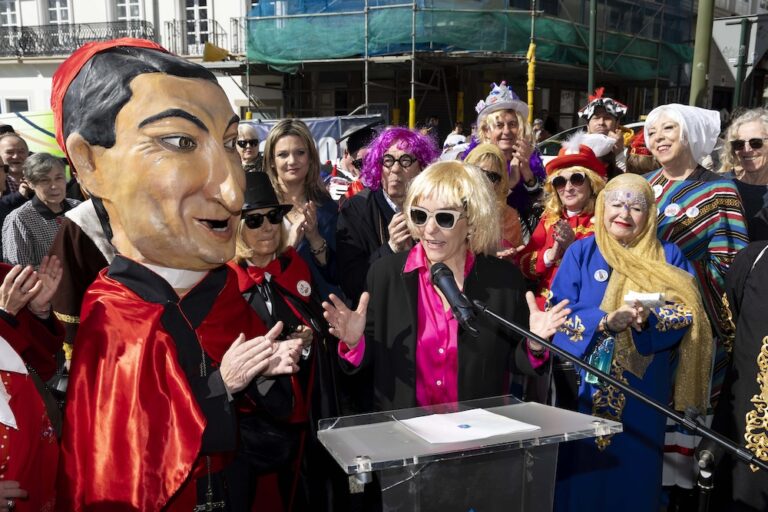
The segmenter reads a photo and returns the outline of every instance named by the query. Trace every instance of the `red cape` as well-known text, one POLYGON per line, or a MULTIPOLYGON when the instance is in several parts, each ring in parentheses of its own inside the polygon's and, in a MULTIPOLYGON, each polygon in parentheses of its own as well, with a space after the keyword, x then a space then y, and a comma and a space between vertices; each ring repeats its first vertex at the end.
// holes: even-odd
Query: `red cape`
MULTIPOLYGON (((62 462, 59 473, 59 510, 190 510, 194 507, 195 485, 191 475, 202 476, 204 469, 197 461, 206 420, 193 396, 177 357, 175 343, 161 323, 163 305, 145 301, 119 282, 109 277, 105 268, 86 292, 72 365, 62 447, 62 462)), ((227 349, 241 332, 249 338, 266 333, 264 325, 241 296, 233 272, 227 271, 226 283, 217 297, 211 297, 212 308, 195 332, 209 357, 218 364, 227 349)))

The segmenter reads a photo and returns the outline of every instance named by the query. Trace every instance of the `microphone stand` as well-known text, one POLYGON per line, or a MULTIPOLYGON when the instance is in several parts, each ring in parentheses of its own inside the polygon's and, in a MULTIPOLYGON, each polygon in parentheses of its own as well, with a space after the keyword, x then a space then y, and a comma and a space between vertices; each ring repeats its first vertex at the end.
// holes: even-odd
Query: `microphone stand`
POLYGON ((523 337, 530 339, 542 345, 570 362, 618 388, 698 435, 712 441, 726 449, 735 459, 748 464, 752 464, 768 472, 768 463, 759 459, 750 451, 734 443, 729 439, 721 435, 695 420, 695 413, 681 414, 671 409, 665 405, 619 381, 613 377, 595 368, 546 340, 519 326, 505 319, 489 309, 485 304, 478 300, 474 300, 473 303, 475 311, 488 317, 523 337))

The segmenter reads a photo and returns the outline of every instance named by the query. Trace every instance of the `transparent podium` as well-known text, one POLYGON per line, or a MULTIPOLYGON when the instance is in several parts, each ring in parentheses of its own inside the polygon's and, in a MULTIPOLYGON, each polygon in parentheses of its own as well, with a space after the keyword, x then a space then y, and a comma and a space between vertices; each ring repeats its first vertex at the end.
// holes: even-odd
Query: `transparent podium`
POLYGON ((383 511, 537 511, 551 510, 553 502, 558 443, 621 432, 623 426, 619 423, 539 404, 521 402, 513 396, 503 396, 432 407, 408 409, 320 420, 318 438, 345 472, 356 477, 358 482, 368 484, 374 479, 381 490, 383 511), (483 439, 450 443, 429 443, 408 429, 401 421, 426 415, 470 410, 481 409, 539 427, 536 431, 501 435, 483 439))

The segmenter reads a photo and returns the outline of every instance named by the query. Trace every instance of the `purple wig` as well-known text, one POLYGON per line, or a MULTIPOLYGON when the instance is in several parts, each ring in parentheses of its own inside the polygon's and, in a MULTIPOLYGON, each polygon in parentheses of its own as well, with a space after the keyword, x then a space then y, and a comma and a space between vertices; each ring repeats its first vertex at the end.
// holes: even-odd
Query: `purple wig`
POLYGON ((372 190, 378 190, 381 184, 382 159, 392 145, 397 144, 397 148, 410 154, 415 157, 423 169, 437 159, 440 153, 433 139, 416 131, 401 127, 389 127, 377 136, 368 146, 369 152, 365 155, 361 172, 361 178, 363 183, 372 190))

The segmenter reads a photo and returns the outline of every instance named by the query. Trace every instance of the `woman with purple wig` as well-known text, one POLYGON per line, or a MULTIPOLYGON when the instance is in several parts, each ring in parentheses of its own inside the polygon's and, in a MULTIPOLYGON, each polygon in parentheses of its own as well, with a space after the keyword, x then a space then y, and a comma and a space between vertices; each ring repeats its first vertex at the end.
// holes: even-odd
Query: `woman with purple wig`
POLYGON ((365 291, 368 268, 376 260, 382 256, 409 250, 414 245, 401 210, 409 182, 441 154, 432 138, 403 127, 390 127, 383 131, 369 145, 362 166, 361 179, 367 188, 354 196, 342 206, 337 223, 337 253, 342 287, 347 297, 354 301, 365 291))

